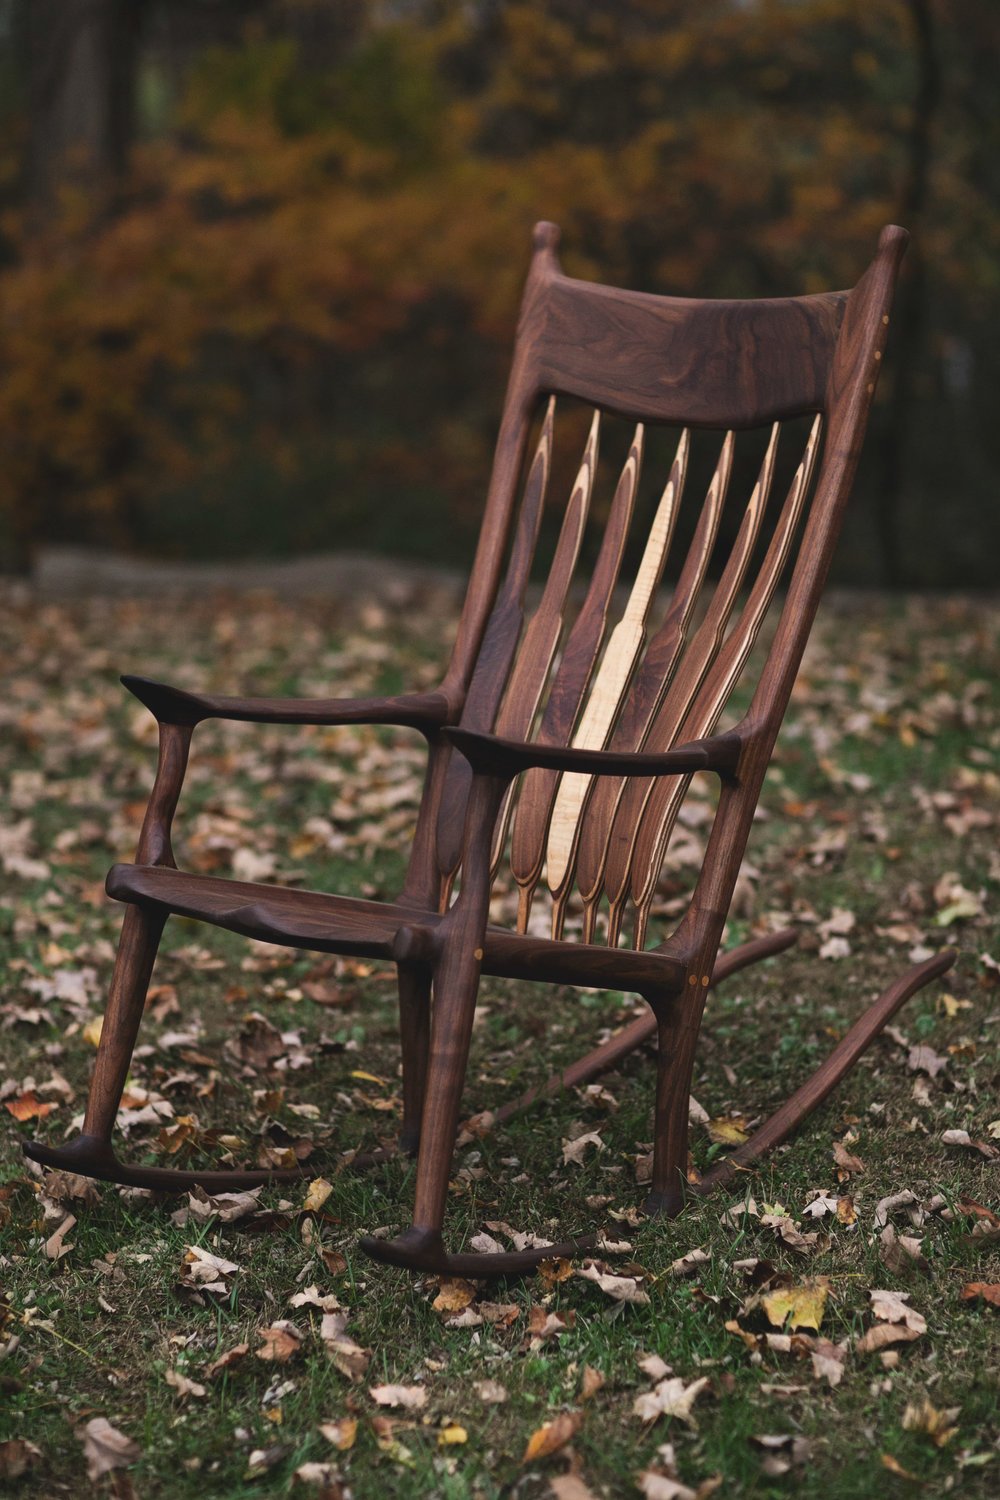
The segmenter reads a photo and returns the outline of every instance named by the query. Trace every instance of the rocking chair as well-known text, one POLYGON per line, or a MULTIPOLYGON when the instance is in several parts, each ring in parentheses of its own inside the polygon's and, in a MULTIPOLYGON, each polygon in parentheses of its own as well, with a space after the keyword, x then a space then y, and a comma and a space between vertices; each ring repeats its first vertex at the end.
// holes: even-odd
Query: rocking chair
MULTIPOLYGON (((688 1182, 688 1096, 702 1011, 713 983, 794 943, 792 930, 761 937, 718 955, 759 793, 820 597, 856 467, 885 342, 894 285, 908 235, 897 226, 883 229, 875 258, 853 291, 759 301, 699 301, 636 293, 567 278, 557 262, 558 229, 538 224, 483 525, 451 662, 437 691, 371 699, 277 700, 200 695, 131 676, 121 680, 159 720, 159 763, 134 862, 111 868, 106 890, 127 907, 82 1133, 60 1149, 32 1141, 25 1149, 35 1162, 151 1189, 235 1189, 296 1175, 282 1172, 151 1169, 118 1161, 111 1137, 165 920, 173 912, 280 945, 391 961, 397 966, 403 1071, 402 1150, 418 1153, 412 1227, 397 1238, 361 1241, 375 1259, 416 1270, 475 1276, 528 1270, 543 1258, 589 1248, 596 1236, 510 1253, 448 1253, 443 1236, 447 1188, 481 974, 639 993, 650 1011, 535 1093, 551 1093, 595 1077, 655 1034, 658 1044, 654 1165, 646 1211, 677 1214, 687 1194, 706 1192, 779 1143, 821 1103, 903 1003, 955 961, 950 950, 908 970, 857 1021, 818 1070, 738 1151, 688 1182), (429 765, 406 878, 396 901, 379 902, 210 877, 176 869, 170 833, 195 725, 211 717, 260 723, 411 726, 427 738, 429 765), (693 895, 672 935, 647 948, 648 922, 667 845, 694 772, 719 778, 718 802, 693 895), (596 409, 539 603, 526 623, 525 595, 551 472, 556 397, 579 398, 596 409), (608 633, 637 494, 647 423, 683 428, 623 611, 608 633), (571 590, 595 478, 602 413, 637 423, 580 605, 571 617, 571 590), (656 628, 649 621, 685 485, 691 428, 725 433, 670 604, 656 628), (703 615, 696 608, 717 538, 739 430, 771 426, 757 482, 703 615), (785 601, 747 712, 725 733, 717 726, 794 552, 785 601), (755 570, 782 422, 813 418, 803 453, 755 570), (516 931, 490 921, 491 887, 502 860, 518 890, 516 931), (551 902, 551 935, 533 935, 528 923, 538 894, 551 902), (619 946, 631 913, 631 947, 619 946)), ((532 1092, 498 1112, 501 1120, 536 1097, 532 1092)))

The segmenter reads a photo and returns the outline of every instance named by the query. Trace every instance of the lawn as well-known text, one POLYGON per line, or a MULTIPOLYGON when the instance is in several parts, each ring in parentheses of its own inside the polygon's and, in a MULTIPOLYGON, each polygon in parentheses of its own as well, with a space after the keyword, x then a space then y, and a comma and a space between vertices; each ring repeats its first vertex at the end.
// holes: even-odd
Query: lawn
MULTIPOLYGON (((962 954, 953 972, 914 1000, 837 1093, 769 1164, 670 1223, 639 1214, 650 1147, 652 1060, 641 1053, 593 1086, 535 1107, 498 1132, 468 1133, 456 1156, 449 1212, 453 1244, 487 1233, 506 1248, 523 1233, 553 1238, 603 1222, 609 1242, 597 1266, 548 1262, 531 1278, 477 1285, 414 1278, 371 1264, 354 1249, 360 1233, 404 1228, 413 1179, 408 1161, 352 1171, 346 1151, 392 1139, 400 1108, 391 970, 262 946, 180 920, 169 923, 125 1100, 128 1155, 150 1163, 304 1162, 306 1181, 234 1202, 158 1197, 28 1169, 22 1138, 64 1139, 82 1110, 121 910, 102 895, 106 866, 131 855, 155 756, 154 723, 116 682, 120 670, 218 690, 305 694, 432 686, 446 654, 456 601, 446 590, 398 591, 393 605, 289 605, 266 597, 36 604, 8 589, 1 599, 0 1030, 0 1492, 23 1496, 283 1496, 600 1497, 995 1495, 1000 1487, 1000 929, 1000 605, 969 600, 834 600, 821 616, 769 777, 727 941, 791 921, 801 929, 799 948, 727 982, 710 1000, 694 1088, 693 1168, 703 1168, 801 1081, 879 989, 917 957, 954 943, 962 954)), ((179 862, 201 870, 378 896, 398 882, 420 785, 421 740, 402 731, 258 728, 201 725, 177 822, 179 862)), ((624 1022, 634 997, 485 982, 465 1103, 470 1116, 496 1107, 624 1022)), ((705 794, 695 796, 664 875, 655 929, 668 931, 711 815, 705 794)))

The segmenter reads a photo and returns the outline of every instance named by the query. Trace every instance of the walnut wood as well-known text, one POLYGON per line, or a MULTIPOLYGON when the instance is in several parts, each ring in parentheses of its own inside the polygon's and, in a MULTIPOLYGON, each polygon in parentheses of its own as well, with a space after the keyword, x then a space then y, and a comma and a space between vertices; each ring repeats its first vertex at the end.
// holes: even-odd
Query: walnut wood
POLYGON ((128 673, 121 677, 122 684, 151 711, 161 724, 194 726, 209 718, 261 723, 323 725, 380 724, 407 726, 422 729, 444 723, 448 715, 448 699, 441 693, 404 694, 394 697, 359 699, 302 699, 242 698, 194 693, 128 673))
POLYGON ((687 1188, 691 1193, 704 1194, 729 1181, 750 1163, 781 1145, 815 1109, 820 1106, 907 1000, 925 986, 948 971, 958 958, 957 951, 948 949, 912 968, 891 984, 855 1023, 811 1077, 741 1146, 706 1172, 699 1183, 687 1188))
MULTIPOLYGON (((494 1114, 494 1123, 501 1124, 540 1099, 553 1096, 586 1083, 615 1067, 629 1055, 656 1035, 657 1024, 655 1015, 651 1009, 635 1018, 607 1041, 541 1085, 528 1090, 518 1098, 500 1107, 494 1114)), ((712 974, 711 989, 735 972, 784 951, 797 943, 799 935, 795 928, 786 929, 751 940, 719 956, 712 974)))
MULTIPOLYGON (((605 636, 609 608, 621 565, 635 499, 635 488, 620 477, 587 594, 572 628, 551 686, 536 738, 539 743, 566 745, 575 725, 605 636)), ((525 930, 533 893, 542 874, 548 825, 560 777, 554 773, 542 770, 530 772, 520 790, 511 846, 511 870, 520 889, 519 929, 525 930)), ((598 425, 594 424, 584 461, 590 484, 596 464, 598 425)))
MULTIPOLYGON (((610 742, 611 750, 640 751, 661 705, 685 643, 691 614, 700 592, 715 543, 730 478, 734 445, 732 432, 725 436, 686 559, 660 628, 652 638, 610 742)), ((577 858, 577 884, 585 904, 585 934, 591 934, 601 889, 610 833, 626 782, 606 779, 594 784, 581 826, 577 858)))
MULTIPOLYGON (((650 1209, 674 1212, 684 1200, 690 1079, 705 995, 724 973, 785 947, 787 934, 759 940, 720 958, 719 947, 760 791, 830 564, 884 351, 893 287, 908 236, 895 226, 884 229, 873 261, 853 291, 749 303, 682 300, 587 284, 562 275, 555 226, 537 225, 482 526, 450 665, 437 691, 385 698, 289 700, 200 695, 133 676, 122 680, 160 719, 160 758, 134 864, 113 867, 107 890, 128 904, 83 1131, 64 1147, 28 1145, 34 1159, 140 1186, 231 1188, 287 1175, 254 1171, 166 1171, 118 1162, 110 1138, 164 921, 173 912, 278 943, 394 962, 398 973, 403 1064, 403 1148, 418 1149, 412 1228, 394 1240, 363 1242, 375 1258, 411 1268, 472 1276, 526 1270, 546 1255, 574 1252, 594 1239, 490 1256, 449 1253, 443 1233, 449 1171, 481 974, 631 990, 647 997, 652 1012, 545 1085, 542 1094, 581 1081, 658 1034, 655 1146, 650 1209), (210 717, 287 724, 396 724, 421 730, 429 745, 427 774, 406 880, 396 901, 377 902, 196 875, 175 869, 170 835, 195 725, 210 717), (524 597, 546 494, 555 419, 554 396, 562 393, 635 421, 728 429, 672 604, 647 643, 648 606, 674 524, 686 457, 685 435, 619 630, 604 647, 608 615, 635 503, 642 432, 624 466, 585 599, 560 651, 570 579, 578 565, 596 465, 599 422, 595 418, 539 607, 525 628, 524 597), (688 632, 715 539, 733 457, 733 431, 809 413, 817 421, 743 610, 730 623, 757 544, 772 477, 777 429, 701 626, 688 632), (690 902, 673 933, 645 952, 646 916, 671 828, 690 776, 701 768, 720 775, 719 803, 690 902), (726 735, 713 732, 789 560, 801 514, 806 520, 777 628, 743 721, 726 735), (503 846, 511 785, 523 772, 511 838, 511 868, 519 889, 518 932, 489 924, 493 860, 503 846), (556 937, 539 940, 524 929, 550 846, 556 937), (584 941, 562 940, 561 920, 574 878, 585 905, 584 941), (602 891, 611 904, 607 945, 592 942, 602 891), (637 911, 633 949, 617 946, 627 902, 637 911), (821 418, 826 433, 814 493, 809 493, 821 418), (543 411, 534 459, 527 463, 532 428, 543 411), (571 781, 553 818, 561 777, 571 781), (460 895, 448 897, 460 869, 460 895)), ((827 1094, 897 1007, 953 961, 948 953, 914 969, 886 991, 818 1071, 738 1153, 705 1176, 703 1191, 778 1142, 827 1094)))

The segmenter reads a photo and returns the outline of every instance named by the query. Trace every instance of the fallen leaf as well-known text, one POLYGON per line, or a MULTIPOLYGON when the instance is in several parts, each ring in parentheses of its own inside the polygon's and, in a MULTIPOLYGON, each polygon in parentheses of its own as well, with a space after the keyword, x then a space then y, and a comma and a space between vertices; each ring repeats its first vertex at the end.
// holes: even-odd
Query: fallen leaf
POLYGON ((594 1493, 579 1475, 570 1472, 550 1479, 550 1491, 555 1500, 596 1500, 594 1493))
POLYGON ((419 1409, 425 1406, 427 1398, 427 1388, 421 1385, 407 1386, 388 1384, 370 1388, 369 1393, 371 1397, 378 1405, 408 1409, 419 1409))
POLYGON ((714 1144, 729 1145, 738 1145, 744 1143, 749 1137, 746 1120, 741 1116, 710 1118, 706 1124, 706 1129, 710 1139, 714 1144))
POLYGON ((580 1392, 580 1401, 586 1401, 590 1399, 606 1385, 606 1378, 603 1373, 588 1364, 584 1369, 580 1392))
POLYGON ((573 1437, 583 1424, 583 1413, 576 1411, 560 1412, 552 1421, 546 1423, 532 1434, 527 1443, 521 1462, 526 1464, 540 1458, 547 1457, 563 1448, 573 1437))
POLYGON ((229 1290, 225 1278, 237 1273, 240 1269, 236 1264, 203 1249, 199 1246, 190 1246, 186 1251, 182 1263, 180 1275, 182 1284, 202 1290, 224 1294, 229 1290))
POLYGON ((546 1259, 540 1262, 537 1268, 537 1273, 549 1290, 555 1285, 569 1278, 573 1273, 573 1266, 571 1261, 564 1257, 556 1257, 546 1259))
POLYGON ((796 1286, 778 1289, 764 1296, 761 1301, 771 1325, 778 1327, 819 1329, 829 1292, 829 1281, 823 1276, 796 1286))
POLYGON ((882 1466, 888 1471, 903 1479, 922 1485, 924 1482, 916 1475, 904 1468, 893 1455, 884 1452, 881 1456, 882 1466))
POLYGON ((575 1272, 577 1276, 595 1283, 604 1293, 616 1301, 641 1305, 649 1305, 650 1299, 637 1277, 616 1275, 607 1271, 603 1263, 590 1260, 586 1260, 581 1268, 575 1272))
POLYGON ((17 1120, 23 1122, 32 1119, 44 1119, 59 1106, 53 1102, 40 1102, 32 1090, 19 1095, 15 1099, 4 1101, 5 1107, 10 1114, 17 1120))
POLYGON ((987 1160, 1000 1159, 1000 1148, 993 1146, 987 1142, 974 1140, 970 1137, 969 1132, 963 1129, 950 1129, 943 1132, 941 1139, 945 1144, 964 1147, 976 1151, 987 1160))
POLYGON ((670 1273, 675 1276, 687 1276, 711 1260, 710 1254, 702 1248, 697 1248, 688 1252, 683 1256, 673 1261, 670 1267, 670 1273))
POLYGON ((485 1404, 502 1404, 509 1399, 508 1392, 503 1385, 491 1379, 484 1379, 474 1382, 473 1388, 479 1400, 485 1404))
POLYGON ((115 1469, 127 1467, 142 1457, 142 1451, 137 1443, 115 1428, 103 1416, 89 1420, 81 1435, 78 1428, 77 1437, 82 1442, 87 1465, 88 1477, 93 1484, 103 1475, 115 1469))
POLYGON ((929 1045, 919 1044, 910 1049, 907 1065, 911 1072, 923 1072, 932 1078, 936 1077, 947 1065, 948 1059, 937 1054, 929 1045))
POLYGON ((467 1430, 458 1423, 448 1423, 439 1431, 437 1439, 439 1446, 448 1446, 464 1444, 469 1440, 467 1430))
POLYGON ((880 1238, 879 1258, 886 1267, 895 1274, 904 1276, 915 1269, 930 1275, 930 1265, 922 1251, 922 1240, 911 1236, 898 1236, 892 1223, 887 1223, 882 1231, 880 1238))
POLYGON ((954 1424, 960 1412, 960 1407, 937 1409, 925 1395, 921 1401, 908 1403, 904 1411, 901 1424, 904 1430, 920 1432, 928 1435, 936 1447, 944 1447, 958 1432, 958 1426, 954 1424))
POLYGON ((833 1149, 833 1159, 839 1170, 839 1175, 848 1176, 853 1174, 862 1173, 866 1170, 864 1163, 855 1155, 850 1152, 844 1142, 834 1142, 833 1149))
POLYGON ((761 1452, 761 1468, 770 1477, 779 1477, 787 1473, 795 1466, 803 1467, 808 1461, 810 1456, 810 1445, 807 1439, 799 1435, 781 1434, 753 1436, 749 1439, 761 1452))
POLYGON ((353 1446, 356 1438, 358 1423, 357 1419, 353 1417, 346 1417, 333 1421, 320 1424, 318 1430, 329 1443, 340 1451, 347 1451, 353 1446))
POLYGON ((659 1382, 652 1391, 638 1396, 633 1403, 633 1414, 647 1422, 652 1422, 662 1415, 678 1418, 694 1430, 697 1426, 692 1410, 695 1402, 710 1383, 708 1377, 702 1377, 686 1387, 681 1377, 670 1377, 659 1382))
POLYGON ((262 1330, 259 1335, 262 1342, 255 1355, 258 1359, 271 1362, 286 1363, 298 1352, 302 1342, 302 1336, 290 1322, 281 1320, 262 1330))
POLYGON ((67 1214, 56 1230, 46 1241, 43 1248, 45 1256, 51 1260, 58 1260, 71 1251, 73 1246, 64 1243, 65 1237, 77 1223, 76 1217, 71 1214, 67 1214))
POLYGON ((208 1365, 203 1372, 206 1378, 213 1378, 218 1374, 233 1367, 244 1359, 249 1352, 249 1343, 240 1343, 219 1356, 208 1365))
POLYGON ((182 1373, 173 1369, 168 1369, 165 1374, 166 1383, 177 1391, 178 1395, 182 1397, 192 1396, 200 1398, 206 1396, 207 1390, 205 1386, 192 1380, 182 1373))
POLYGON ((963 1300, 968 1301, 982 1300, 992 1306, 1000 1309, 1000 1283, 970 1282, 963 1287, 961 1295, 963 1300))
POLYGON ((462 1311, 474 1300, 476 1289, 472 1283, 462 1278, 442 1276, 440 1280, 438 1293, 432 1304, 435 1311, 448 1314, 462 1311))
POLYGON ((582 1165, 587 1146, 592 1144, 599 1153, 605 1149, 605 1143, 598 1132, 587 1132, 572 1140, 564 1139, 562 1145, 563 1163, 582 1165))
POLYGON ((306 1194, 303 1205, 304 1212, 318 1212, 333 1192, 333 1185, 324 1178, 320 1177, 311 1182, 306 1194))
POLYGON ((22 1438, 14 1438, 0 1442, 0 1480, 14 1481, 19 1479, 43 1457, 42 1452, 36 1445, 22 1438))
POLYGON ((320 1336, 328 1355, 339 1370, 354 1382, 360 1382, 366 1373, 371 1357, 371 1351, 361 1347, 346 1333, 347 1313, 342 1310, 324 1314, 321 1324, 320 1336))

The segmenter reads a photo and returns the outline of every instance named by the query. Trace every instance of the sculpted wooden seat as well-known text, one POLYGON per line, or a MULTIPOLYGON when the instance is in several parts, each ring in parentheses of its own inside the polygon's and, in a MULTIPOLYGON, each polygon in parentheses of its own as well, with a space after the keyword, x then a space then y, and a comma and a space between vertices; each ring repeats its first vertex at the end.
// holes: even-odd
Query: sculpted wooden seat
POLYGON ((654 1035, 658 1042, 654 1167, 647 1211, 677 1213, 687 1192, 705 1192, 781 1141, 828 1093, 904 1001, 954 962, 948 951, 904 973, 853 1026, 822 1066, 745 1145, 695 1184, 688 1183, 688 1097, 700 1020, 711 984, 792 944, 789 930, 756 939, 720 956, 720 944, 758 797, 828 570, 879 370, 905 231, 885 228, 875 258, 853 291, 757 302, 680 300, 574 281, 559 270, 555 226, 538 225, 484 520, 452 659, 438 691, 367 700, 262 700, 192 694, 136 677, 122 680, 160 721, 160 761, 134 864, 113 867, 107 891, 128 905, 82 1133, 65 1147, 27 1146, 35 1161, 149 1187, 239 1187, 288 1173, 153 1170, 119 1162, 110 1141, 163 925, 173 912, 276 943, 390 961, 397 965, 403 1068, 402 1149, 419 1151, 412 1227, 397 1239, 362 1242, 376 1259, 414 1268, 471 1275, 527 1269, 546 1255, 573 1253, 595 1237, 509 1254, 448 1253, 443 1235, 447 1188, 480 974, 635 991, 650 1010, 548 1084, 499 1110, 500 1121, 538 1095, 585 1081, 654 1035), (383 903, 193 875, 175 868, 170 831, 196 724, 209 717, 288 724, 395 724, 420 730, 429 745, 426 782, 405 883, 396 901, 383 903), (717 777, 718 799, 693 893, 671 932, 650 934, 651 915, 664 856, 694 773, 717 777), (620 418, 634 425, 591 565, 583 563, 602 427, 620 418), (725 733, 718 728, 780 583, 785 601, 746 710, 725 733), (572 485, 552 494, 557 423, 582 400, 594 410, 572 485), (649 424, 678 428, 673 457, 656 476, 647 519, 638 500, 649 424), (552 560, 536 608, 526 612, 526 591, 545 506, 557 517, 552 560), (732 494, 739 432, 763 428, 758 475, 748 494, 732 494), (658 590, 681 511, 689 539, 665 613, 655 618, 658 590), (491 888, 501 869, 517 897, 516 931, 490 920, 491 888), (783 424, 803 432, 780 503, 773 500, 783 424), (715 467, 702 493, 686 483, 695 439, 713 445, 715 467))

